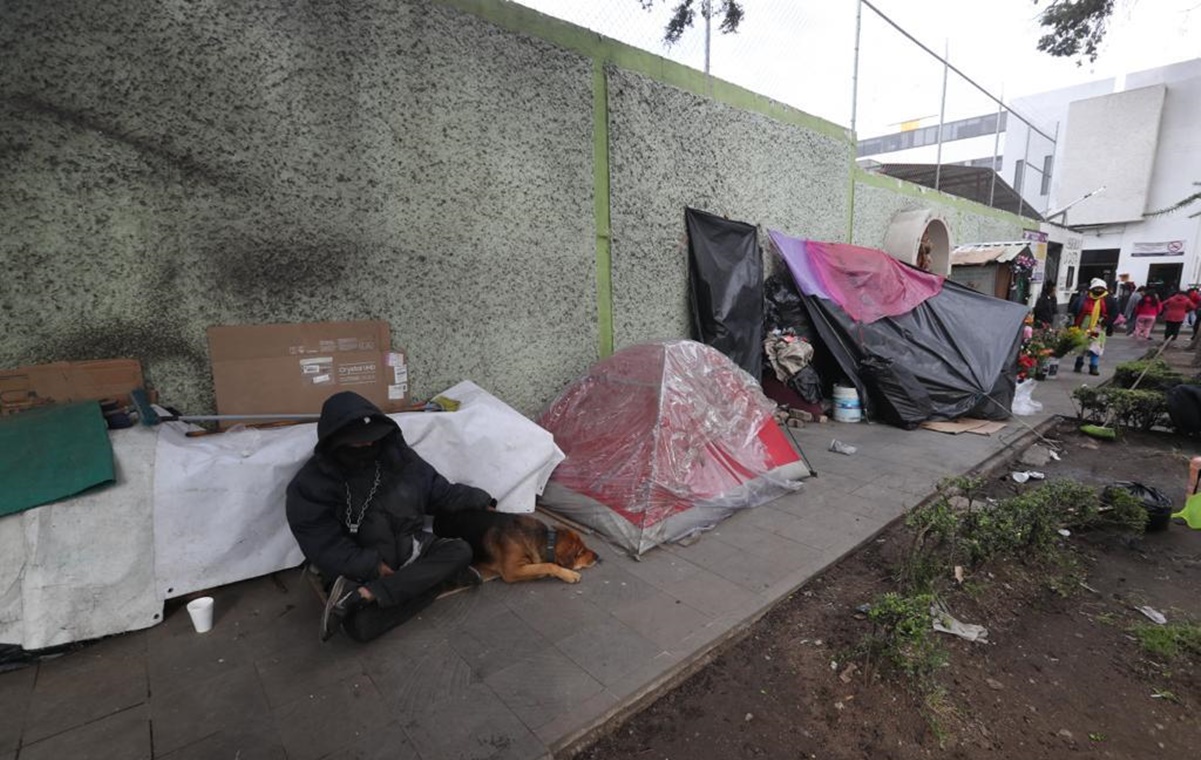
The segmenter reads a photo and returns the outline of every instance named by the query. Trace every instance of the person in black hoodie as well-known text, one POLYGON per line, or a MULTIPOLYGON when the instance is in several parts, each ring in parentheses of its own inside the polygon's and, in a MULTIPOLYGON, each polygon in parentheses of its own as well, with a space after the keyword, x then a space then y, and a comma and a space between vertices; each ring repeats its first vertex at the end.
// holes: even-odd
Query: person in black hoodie
POLYGON ((317 428, 318 440, 313 455, 287 487, 286 509, 289 525, 306 558, 328 579, 334 577, 321 623, 321 641, 328 640, 340 626, 353 640, 368 641, 399 625, 428 605, 444 589, 460 585, 478 585, 480 577, 470 566, 473 550, 464 540, 440 538, 424 530, 426 516, 496 507, 496 502, 487 492, 471 486, 450 483, 406 444, 398 425, 364 397, 346 390, 331 397, 324 403, 317 428))

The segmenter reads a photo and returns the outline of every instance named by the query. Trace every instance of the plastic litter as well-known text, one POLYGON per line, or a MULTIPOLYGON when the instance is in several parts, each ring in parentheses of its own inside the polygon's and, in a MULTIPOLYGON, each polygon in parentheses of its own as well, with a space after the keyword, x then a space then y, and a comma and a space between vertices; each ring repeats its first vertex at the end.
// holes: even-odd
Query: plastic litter
POLYGON ((1134 608, 1153 622, 1159 625, 1164 625, 1167 621, 1166 617, 1160 612, 1146 605, 1134 608))
POLYGON ((828 450, 834 452, 846 455, 854 455, 857 451, 857 447, 839 441, 835 439, 831 443, 828 450))
POLYGON ((1137 482, 1127 481, 1119 481, 1110 484, 1103 492, 1103 499, 1108 502, 1111 494, 1114 490, 1123 490, 1139 499, 1147 513, 1147 519, 1146 530, 1151 531, 1165 530, 1169 525, 1174 507, 1171 499, 1160 490, 1137 482))
POLYGON ((1044 473, 1036 471, 1016 471, 1011 474, 1012 479, 1016 482, 1020 483, 1024 483, 1030 480, 1044 480, 1046 476, 1044 473))
POLYGON ((1056 532, 1063 537, 1070 537, 1071 535, 1070 530, 1061 528, 1056 532))
POLYGON ((1017 384, 1011 409, 1012 413, 1019 416, 1030 416, 1040 413, 1044 407, 1041 402, 1033 400, 1032 395, 1038 381, 1030 379, 1017 384))
POLYGON ((941 603, 931 604, 930 611, 933 619, 932 626, 935 631, 951 634, 972 642, 981 643, 987 643, 988 631, 984 626, 962 622, 953 617, 941 603))

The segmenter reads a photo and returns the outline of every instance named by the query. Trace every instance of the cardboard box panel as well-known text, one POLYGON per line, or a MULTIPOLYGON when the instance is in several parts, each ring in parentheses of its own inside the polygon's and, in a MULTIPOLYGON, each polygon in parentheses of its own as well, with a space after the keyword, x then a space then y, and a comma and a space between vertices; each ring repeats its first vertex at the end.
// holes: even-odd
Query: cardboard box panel
POLYGON ((392 351, 388 324, 380 321, 365 321, 210 327, 208 333, 218 414, 295 414, 318 413, 327 397, 344 390, 355 391, 386 411, 399 411, 409 403, 407 362, 403 351, 392 351))
POLYGON ((123 405, 130 405, 129 392, 143 386, 144 381, 140 362, 132 358, 73 362, 61 362, 23 367, 12 370, 0 370, 0 414, 9 414, 40 406, 112 398, 116 399, 123 405))

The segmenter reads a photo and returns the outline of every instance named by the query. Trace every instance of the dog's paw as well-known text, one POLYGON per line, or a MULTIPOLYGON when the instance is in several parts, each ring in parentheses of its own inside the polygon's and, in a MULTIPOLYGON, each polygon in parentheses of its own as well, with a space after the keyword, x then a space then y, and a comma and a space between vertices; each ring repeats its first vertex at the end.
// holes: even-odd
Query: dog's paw
POLYGON ((580 582, 582 576, 578 572, 571 570, 565 570, 561 578, 566 582, 574 584, 580 582))

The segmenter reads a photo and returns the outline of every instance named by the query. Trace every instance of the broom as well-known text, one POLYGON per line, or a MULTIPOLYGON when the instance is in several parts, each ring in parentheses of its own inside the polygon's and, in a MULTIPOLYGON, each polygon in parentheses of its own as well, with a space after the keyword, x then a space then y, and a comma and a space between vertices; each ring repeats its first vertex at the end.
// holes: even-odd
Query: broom
MULTIPOLYGON (((1094 438, 1106 440, 1116 440, 1116 431, 1109 425, 1112 423, 1113 411, 1112 405, 1101 425, 1087 424, 1080 427, 1080 432, 1094 438)), ((1169 342, 1170 338, 1165 338, 1153 356, 1146 364, 1142 371, 1131 386, 1130 390, 1136 390, 1154 362, 1159 359, 1169 342)))

